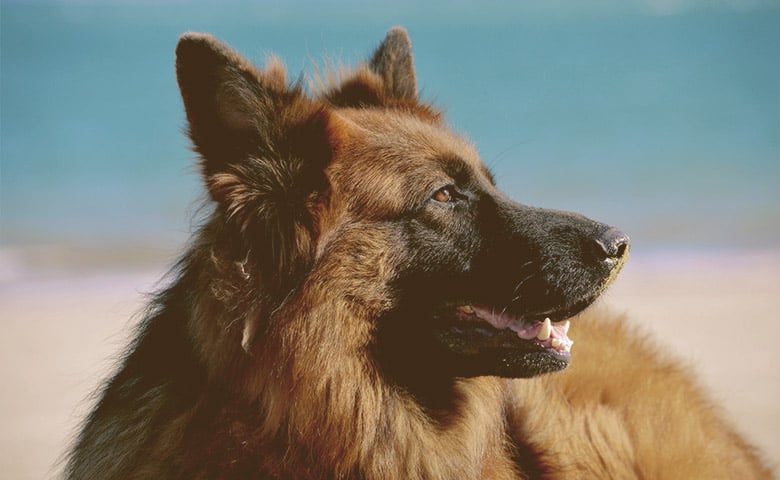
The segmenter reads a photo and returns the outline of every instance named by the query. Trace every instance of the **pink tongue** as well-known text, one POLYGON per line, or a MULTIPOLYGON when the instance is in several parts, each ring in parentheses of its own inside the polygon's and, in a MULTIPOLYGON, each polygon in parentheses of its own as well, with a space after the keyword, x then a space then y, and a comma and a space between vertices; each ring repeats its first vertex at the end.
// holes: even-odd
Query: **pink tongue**
MULTIPOLYGON (((519 337, 528 340, 536 339, 539 332, 543 324, 542 322, 537 322, 532 325, 527 325, 519 318, 510 315, 506 313, 483 307, 473 306, 474 312, 478 318, 487 322, 497 329, 504 329, 508 328, 516 332, 519 337)), ((550 343, 550 339, 554 338, 560 339, 564 343, 571 345, 573 343, 568 337, 564 325, 552 325, 550 338, 540 343, 550 343)))

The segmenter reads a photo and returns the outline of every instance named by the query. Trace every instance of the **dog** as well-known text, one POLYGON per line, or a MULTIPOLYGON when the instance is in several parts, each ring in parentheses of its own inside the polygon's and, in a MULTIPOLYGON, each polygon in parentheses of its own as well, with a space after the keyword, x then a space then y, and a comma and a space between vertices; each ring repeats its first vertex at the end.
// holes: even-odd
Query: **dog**
POLYGON ((214 208, 176 267, 176 280, 155 298, 116 374, 105 385, 69 455, 66 478, 307 479, 552 479, 771 478, 753 448, 732 430, 686 370, 609 313, 588 308, 616 277, 628 257, 631 242, 623 231, 576 214, 520 205, 503 194, 471 145, 446 127, 441 110, 419 99, 409 37, 403 28, 392 28, 368 62, 349 72, 331 72, 309 86, 287 82, 284 67, 275 59, 261 70, 208 34, 186 33, 176 48, 176 73, 203 180, 214 208))

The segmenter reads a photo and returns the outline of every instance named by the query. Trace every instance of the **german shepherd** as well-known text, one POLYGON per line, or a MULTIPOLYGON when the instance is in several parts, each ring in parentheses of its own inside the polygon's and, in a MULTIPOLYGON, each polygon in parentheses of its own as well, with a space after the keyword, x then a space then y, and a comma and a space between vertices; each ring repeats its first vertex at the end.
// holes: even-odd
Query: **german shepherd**
POLYGON ((630 239, 620 230, 575 214, 520 205, 501 192, 471 145, 448 129, 439 110, 419 100, 408 34, 394 27, 367 63, 352 71, 329 74, 307 86, 287 83, 284 67, 274 59, 261 70, 207 34, 186 33, 176 49, 176 71, 193 143, 214 210, 178 264, 176 280, 154 300, 117 374, 107 382, 70 455, 65 476, 75 479, 616 479, 771 478, 755 451, 723 421, 688 373, 604 312, 580 315, 613 280, 627 259, 630 239), (578 342, 572 351, 569 318, 578 342))

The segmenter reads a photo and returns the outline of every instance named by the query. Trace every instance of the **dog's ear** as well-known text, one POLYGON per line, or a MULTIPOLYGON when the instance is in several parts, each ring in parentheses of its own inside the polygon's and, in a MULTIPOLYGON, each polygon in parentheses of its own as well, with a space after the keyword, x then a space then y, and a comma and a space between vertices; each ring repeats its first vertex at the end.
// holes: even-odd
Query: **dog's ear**
POLYGON ((395 27, 390 30, 367 64, 363 65, 336 85, 323 93, 324 100, 337 107, 360 107, 399 108, 416 113, 422 117, 435 121, 440 120, 441 114, 431 107, 420 102, 417 93, 417 85, 410 40, 406 30, 401 27, 395 27))
POLYGON ((299 86, 287 87, 283 66, 276 61, 261 72, 238 54, 209 35, 189 33, 180 38, 176 52, 176 71, 189 125, 189 133, 195 148, 202 158, 202 168, 207 188, 231 224, 237 225, 244 233, 242 237, 252 242, 249 248, 263 257, 260 263, 271 271, 292 274, 311 248, 314 228, 309 210, 313 197, 327 189, 324 169, 332 159, 334 144, 331 133, 330 114, 326 107, 306 97, 299 86))
POLYGON ((397 26, 389 30, 384 40, 376 50, 369 64, 371 70, 383 79, 385 93, 396 99, 400 99, 414 101, 417 97, 417 91, 416 78, 411 47, 411 41, 407 32, 403 27, 397 26))
POLYGON ((187 33, 180 38, 176 52, 176 72, 189 124, 189 133, 195 147, 204 159, 203 169, 206 176, 225 171, 233 164, 243 162, 249 156, 280 156, 279 148, 283 146, 293 147, 295 142, 289 142, 297 131, 307 129, 307 124, 322 124, 322 109, 304 97, 299 87, 287 88, 283 66, 274 61, 265 71, 260 71, 237 53, 207 34, 187 33))

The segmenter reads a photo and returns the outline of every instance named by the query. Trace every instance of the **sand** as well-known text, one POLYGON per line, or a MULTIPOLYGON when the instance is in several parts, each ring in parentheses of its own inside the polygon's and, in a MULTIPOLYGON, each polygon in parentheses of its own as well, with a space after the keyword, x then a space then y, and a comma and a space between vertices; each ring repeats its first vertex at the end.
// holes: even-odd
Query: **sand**
MULTIPOLYGON (((122 267, 77 269, 73 264, 48 269, 38 264, 32 268, 12 252, 0 250, 0 316, 5 333, 0 339, 0 373, 6 386, 0 400, 3 428, 0 432, 0 470, 4 478, 35 479, 55 477, 59 469, 57 463, 79 420, 91 406, 90 394, 113 368, 114 360, 128 339, 139 312, 166 268, 161 264, 139 268, 122 267)), ((683 361, 692 365, 741 433, 762 449, 768 462, 775 467, 780 463, 780 374, 775 370, 780 363, 780 350, 776 346, 780 333, 780 251, 693 254, 663 253, 642 254, 635 251, 620 278, 597 307, 626 311, 636 327, 652 333, 683 361)), ((571 329, 576 341, 576 322, 571 329)))

